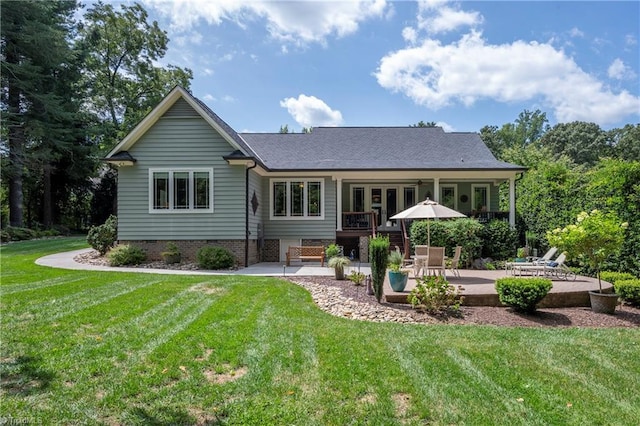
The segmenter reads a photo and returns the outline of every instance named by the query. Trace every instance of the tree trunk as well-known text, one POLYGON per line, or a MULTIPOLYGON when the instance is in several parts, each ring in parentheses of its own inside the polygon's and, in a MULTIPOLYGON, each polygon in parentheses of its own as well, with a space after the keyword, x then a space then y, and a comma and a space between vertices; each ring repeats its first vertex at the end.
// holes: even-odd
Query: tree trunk
MULTIPOLYGON (((9 81, 7 105, 8 105, 8 130, 9 162, 8 166, 9 170, 8 184, 9 190, 9 216, 10 226, 19 227, 23 227, 23 178, 25 133, 23 124, 21 120, 21 91, 10 77, 9 81)), ((18 59, 12 49, 7 49, 6 58, 8 63, 18 63, 18 59)))
POLYGON ((51 183, 51 165, 45 164, 43 168, 43 224, 46 229, 51 228, 53 223, 52 206, 51 183))

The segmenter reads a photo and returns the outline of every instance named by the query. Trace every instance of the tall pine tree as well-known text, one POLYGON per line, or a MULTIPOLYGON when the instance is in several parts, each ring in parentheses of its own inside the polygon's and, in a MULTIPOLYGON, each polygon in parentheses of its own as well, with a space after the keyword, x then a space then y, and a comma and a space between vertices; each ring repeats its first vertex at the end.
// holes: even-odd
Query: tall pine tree
POLYGON ((24 195, 23 180, 36 154, 47 156, 48 152, 36 149, 47 144, 58 143, 65 138, 64 124, 72 120, 63 104, 69 93, 57 93, 53 88, 73 57, 69 43, 72 27, 72 16, 78 5, 75 1, 57 0, 48 2, 34 1, 1 1, 2 75, 3 134, 7 136, 3 143, 7 158, 6 164, 3 168, 3 178, 7 180, 9 191, 9 216, 11 226, 23 226, 24 195))

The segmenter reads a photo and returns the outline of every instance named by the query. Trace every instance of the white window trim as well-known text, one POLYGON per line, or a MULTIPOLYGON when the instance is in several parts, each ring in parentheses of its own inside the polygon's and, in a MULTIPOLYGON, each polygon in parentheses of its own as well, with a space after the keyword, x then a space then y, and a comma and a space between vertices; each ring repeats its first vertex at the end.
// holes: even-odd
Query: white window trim
POLYGON ((298 221, 321 220, 325 220, 325 182, 324 178, 285 178, 281 179, 277 178, 271 178, 269 185, 269 212, 270 220, 277 221, 298 221), (287 201, 286 208, 286 216, 275 216, 273 213, 273 190, 275 182, 287 182, 287 192, 286 197, 287 201), (305 212, 303 216, 291 216, 291 182, 303 182, 305 185, 304 198, 303 203, 305 212), (310 182, 315 183, 320 182, 321 202, 321 216, 308 216, 308 185, 310 182))
POLYGON ((212 213, 214 204, 213 192, 214 178, 213 168, 150 168, 148 172, 148 203, 150 214, 189 214, 212 213), (173 173, 178 173, 180 172, 188 172, 190 185, 189 202, 189 206, 193 206, 195 202, 195 194, 194 173, 201 172, 208 172, 210 177, 209 194, 210 205, 208 209, 196 209, 192 207, 185 209, 174 209, 174 184, 173 173), (154 209, 154 187, 153 189, 154 182, 153 177, 154 173, 169 173, 169 209, 154 209))
POLYGON ((486 204, 486 211, 489 211, 491 206, 490 205, 491 201, 490 190, 490 184, 472 184, 471 187, 471 210, 473 211, 477 211, 476 208, 477 203, 476 202, 476 194, 475 189, 478 188, 485 188, 487 197, 486 204))
POLYGON ((449 188, 453 188, 454 194, 454 206, 452 207, 454 210, 458 210, 458 184, 440 183, 440 202, 442 202, 443 198, 443 189, 449 188))

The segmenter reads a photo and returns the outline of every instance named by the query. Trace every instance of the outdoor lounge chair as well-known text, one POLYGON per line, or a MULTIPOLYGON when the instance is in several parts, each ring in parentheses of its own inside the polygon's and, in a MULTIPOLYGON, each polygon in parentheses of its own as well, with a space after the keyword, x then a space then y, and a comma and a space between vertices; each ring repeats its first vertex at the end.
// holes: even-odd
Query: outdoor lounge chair
POLYGON ((564 263, 566 259, 566 252, 562 252, 554 261, 543 263, 536 265, 520 265, 516 264, 514 267, 514 273, 518 273, 519 275, 525 272, 529 272, 534 275, 542 275, 553 279, 554 278, 573 281, 576 279, 576 274, 567 266, 564 263))
POLYGON ((507 272, 513 272, 515 267, 526 266, 539 266, 543 265, 552 261, 552 257, 557 251, 557 247, 552 247, 540 258, 536 258, 529 262, 505 262, 505 268, 507 272))

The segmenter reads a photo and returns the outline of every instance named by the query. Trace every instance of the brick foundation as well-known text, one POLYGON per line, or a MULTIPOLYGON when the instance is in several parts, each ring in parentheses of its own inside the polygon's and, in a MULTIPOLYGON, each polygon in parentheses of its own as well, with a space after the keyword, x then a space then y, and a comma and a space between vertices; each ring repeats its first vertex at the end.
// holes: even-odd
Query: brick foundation
MULTIPOLYGON (((182 261, 196 261, 196 254, 199 249, 205 246, 219 246, 227 249, 235 256, 235 262, 237 266, 244 266, 245 258, 245 240, 169 240, 176 244, 182 256, 182 261)), ((142 248, 147 254, 147 260, 162 260, 161 253, 166 250, 166 244, 170 241, 162 240, 130 240, 128 241, 119 241, 119 244, 130 244, 142 248)), ((257 240, 249 240, 249 254, 248 261, 249 265, 260 262, 257 240)))

